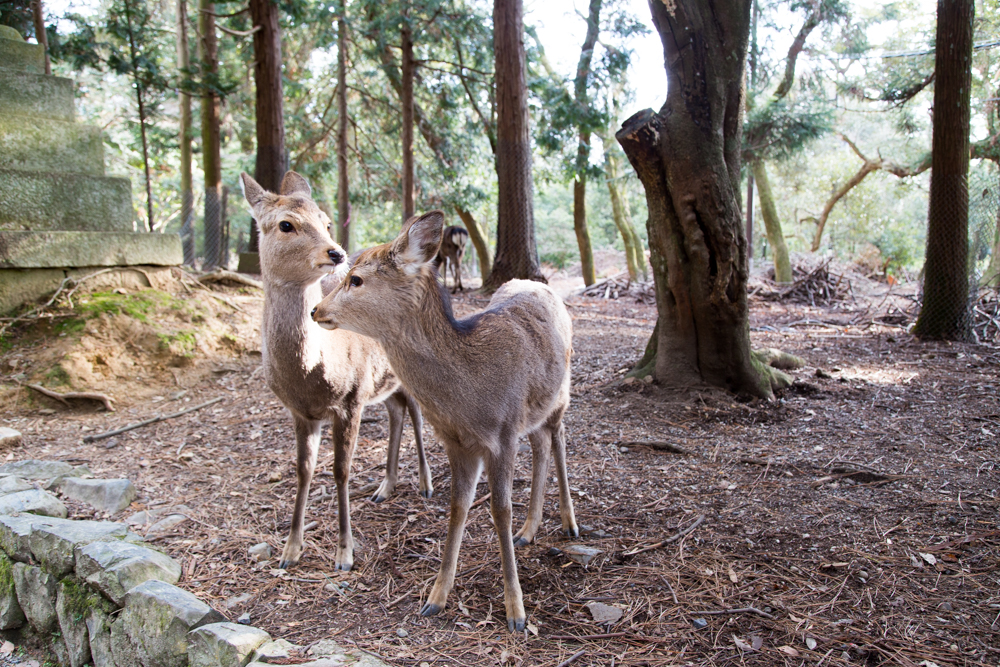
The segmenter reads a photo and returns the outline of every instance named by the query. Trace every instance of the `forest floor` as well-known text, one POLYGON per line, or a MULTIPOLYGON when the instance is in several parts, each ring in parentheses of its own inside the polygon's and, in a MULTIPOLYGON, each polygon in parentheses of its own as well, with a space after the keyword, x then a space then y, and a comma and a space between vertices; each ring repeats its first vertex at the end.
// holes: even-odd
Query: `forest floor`
MULTIPOLYGON (((190 519, 151 540, 183 563, 181 584, 234 620, 246 612, 252 624, 299 645, 327 638, 372 651, 393 665, 545 665, 636 665, 1000 665, 1000 347, 922 342, 905 333, 914 301, 903 291, 854 276, 851 294, 823 307, 765 298, 770 288, 758 279, 751 291, 751 337, 754 347, 775 347, 803 357, 807 364, 774 402, 740 400, 708 387, 668 393, 656 385, 622 378, 641 353, 656 320, 655 306, 630 298, 567 297, 575 327, 572 402, 566 417, 570 481, 583 537, 571 540, 560 535, 555 483, 548 486, 545 523, 534 543, 517 551, 529 631, 513 636, 506 629, 498 551, 487 502, 471 510, 455 588, 443 613, 427 619, 417 613, 434 580, 447 524, 449 479, 447 459, 428 426, 425 430, 436 492, 428 501, 418 496, 410 425, 406 428, 397 494, 380 505, 367 500, 382 475, 387 432, 384 408, 367 409, 353 466, 352 517, 357 547, 353 572, 335 572, 336 512, 329 444, 322 449, 307 520, 314 522, 300 566, 287 572, 276 568, 296 489, 291 421, 261 379, 258 330, 262 297, 252 288, 178 289, 176 303, 154 303, 145 323, 107 308, 81 326, 59 326, 59 318, 23 330, 0 359, 0 423, 22 431, 26 444, 7 458, 60 459, 89 466, 98 477, 126 476, 136 484, 140 498, 116 520, 137 511, 185 505, 190 519), (115 413, 86 404, 69 408, 18 385, 16 381, 67 382, 78 390, 104 391, 118 401, 115 413), (86 445, 81 438, 217 398, 224 401, 198 411, 86 445), (563 551, 572 543, 601 550, 585 568, 563 551), (255 564, 247 549, 260 541, 271 543, 275 558, 255 564), (620 619, 598 625, 600 605, 615 607, 620 619), (173 333, 162 330, 177 315, 173 333)), ((515 485, 515 530, 523 519, 530 477, 530 455, 521 454, 515 485)), ((487 300, 470 292, 454 298, 459 314, 482 308, 487 300)), ((73 517, 94 517, 92 510, 69 502, 73 517)))

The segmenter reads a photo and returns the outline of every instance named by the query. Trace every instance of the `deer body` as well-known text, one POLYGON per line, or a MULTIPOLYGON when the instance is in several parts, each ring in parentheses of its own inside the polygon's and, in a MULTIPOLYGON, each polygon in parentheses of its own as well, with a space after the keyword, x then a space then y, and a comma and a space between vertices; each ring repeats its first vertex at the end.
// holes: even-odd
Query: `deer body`
POLYGON ((442 275, 445 286, 447 286, 447 278, 449 265, 452 271, 453 283, 452 294, 456 291, 464 291, 461 280, 461 263, 469 235, 466 229, 458 225, 446 227, 443 233, 441 245, 435 259, 435 268, 440 269, 441 265, 445 264, 445 269, 442 275))
POLYGON ((410 221, 394 242, 361 253, 343 282, 320 303, 312 317, 325 328, 345 328, 380 340, 394 369, 411 395, 415 397, 445 446, 452 472, 451 503, 448 533, 438 577, 421 613, 428 616, 441 610, 453 585, 462 535, 480 473, 485 468, 491 494, 491 510, 498 536, 505 587, 505 607, 510 630, 522 630, 526 621, 513 547, 531 542, 541 522, 545 482, 550 459, 555 458, 563 532, 578 536, 566 471, 563 415, 569 403, 571 339, 571 321, 560 298, 546 286, 528 281, 511 281, 496 292, 485 311, 456 321, 431 268, 441 237, 442 213, 433 212, 410 221), (518 437, 527 433, 532 450, 532 485, 527 518, 519 533, 512 535, 511 493, 518 437))
POLYGON ((326 226, 329 220, 310 199, 309 186, 301 176, 290 171, 283 180, 281 196, 266 192, 248 175, 242 174, 245 194, 261 227, 260 254, 265 296, 262 330, 263 373, 269 387, 292 414, 297 452, 297 489, 291 529, 279 566, 283 568, 294 566, 301 558, 305 510, 324 423, 331 425, 334 454, 334 474, 337 487, 339 535, 335 569, 348 570, 354 565, 348 486, 351 462, 364 406, 384 399, 389 415, 389 440, 385 479, 373 498, 377 503, 391 495, 397 481, 398 455, 404 416, 408 409, 413 423, 418 454, 421 496, 430 497, 432 488, 421 435, 422 418, 417 404, 403 391, 381 347, 371 339, 345 331, 325 332, 311 320, 310 311, 323 298, 322 278, 344 265, 344 251, 331 240, 326 226))

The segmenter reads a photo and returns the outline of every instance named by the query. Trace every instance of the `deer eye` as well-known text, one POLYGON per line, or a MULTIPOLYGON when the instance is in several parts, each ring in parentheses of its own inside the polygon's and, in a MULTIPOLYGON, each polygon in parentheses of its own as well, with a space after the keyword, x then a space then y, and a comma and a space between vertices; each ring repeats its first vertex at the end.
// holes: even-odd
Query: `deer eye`
POLYGON ((294 231, 294 227, 291 222, 285 221, 281 221, 279 224, 279 228, 282 232, 287 233, 294 231))
POLYGON ((363 280, 360 276, 356 275, 352 275, 350 279, 350 285, 353 287, 359 287, 363 284, 363 280))

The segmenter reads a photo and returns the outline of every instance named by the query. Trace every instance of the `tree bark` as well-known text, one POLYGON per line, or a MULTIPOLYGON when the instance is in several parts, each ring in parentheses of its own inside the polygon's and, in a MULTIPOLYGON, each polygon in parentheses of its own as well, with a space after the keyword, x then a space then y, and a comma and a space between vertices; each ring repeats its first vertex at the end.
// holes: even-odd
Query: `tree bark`
POLYGON ((205 193, 204 212, 204 269, 218 266, 222 234, 221 221, 222 196, 220 122, 220 101, 216 90, 218 75, 218 45, 215 30, 215 4, 209 0, 199 0, 199 44, 202 79, 201 117, 202 127, 202 150, 205 193))
POLYGON ((337 95, 338 117, 337 150, 338 179, 337 202, 337 241, 346 251, 350 252, 350 213, 348 159, 348 129, 346 67, 348 55, 347 51, 346 2, 342 2, 340 16, 337 23, 338 37, 338 86, 337 95))
MULTIPOLYGON (((254 177, 267 191, 278 192, 287 167, 283 111, 282 54, 278 4, 273 0, 250 0, 249 5, 251 21, 257 32, 253 32, 256 127, 257 146, 254 177)), ((249 252, 259 252, 259 233, 255 219, 251 219, 249 252)))
POLYGON ((489 244, 487 234, 475 219, 471 212, 456 204, 454 207, 457 214, 462 221, 466 229, 469 233, 470 239, 476 251, 477 258, 484 285, 489 275, 493 261, 493 257, 489 244))
POLYGON ((936 76, 933 107, 932 158, 924 287, 921 311, 913 331, 919 337, 933 339, 965 340, 971 337, 971 317, 969 301, 968 256, 968 185, 971 67, 974 0, 938 0, 937 15, 935 72, 936 76))
POLYGON ((44 72, 46 76, 51 75, 51 64, 48 49, 47 34, 44 21, 44 14, 42 0, 32 0, 31 5, 32 9, 36 40, 39 45, 42 46, 44 55, 44 72))
POLYGON ((590 132, 583 128, 588 121, 590 107, 588 91, 593 53, 599 34, 602 0, 590 0, 585 40, 582 47, 574 82, 574 98, 580 118, 574 185, 574 227, 581 258, 581 269, 585 285, 590 286, 596 282, 592 247, 587 223, 586 204, 586 186, 590 149, 590 132))
POLYGON ((135 42, 132 24, 130 0, 124 0, 133 80, 136 97, 143 156, 143 162, 147 200, 147 231, 152 232, 155 226, 151 185, 148 142, 146 126, 146 115, 144 101, 144 88, 138 74, 138 67, 139 57, 135 42))
POLYGON ((534 227, 532 165, 526 83, 526 58, 523 40, 523 0, 494 0, 494 41, 497 111, 497 149, 496 164, 498 187, 497 254, 491 271, 483 287, 491 291, 513 278, 531 279, 546 282, 539 266, 534 227))
POLYGON ((188 36, 187 0, 177 0, 177 57, 178 69, 184 82, 179 93, 180 113, 179 141, 180 145, 181 207, 181 234, 184 265, 194 266, 195 256, 192 168, 192 111, 191 96, 184 90, 187 86, 190 63, 190 50, 188 36))
POLYGON ((581 270, 583 279, 586 286, 594 284, 596 279, 592 246, 587 225, 586 208, 586 175, 578 173, 573 184, 574 206, 573 214, 574 228, 581 259, 581 270))
POLYGON ((668 78, 668 95, 660 114, 647 109, 628 119, 616 136, 644 185, 649 213, 647 225, 659 317, 655 335, 647 349, 646 365, 659 383, 677 387, 690 387, 706 383, 754 396, 771 397, 774 387, 784 385, 789 378, 755 360, 750 349, 746 285, 748 276, 746 246, 740 200, 740 157, 744 75, 749 27, 750 0, 721 0, 710 5, 696 0, 676 0, 670 3, 650 3, 654 25, 661 38, 668 78))
POLYGON ((792 283, 793 277, 788 252, 770 185, 764 161, 756 160, 751 163, 752 171, 755 180, 767 237, 773 253, 775 272, 775 282, 780 283, 792 283))
POLYGON ((402 88, 401 94, 402 116, 402 218, 404 222, 414 215, 415 206, 414 197, 413 129, 414 123, 414 75, 415 65, 413 53, 412 33, 405 17, 401 32, 402 88))

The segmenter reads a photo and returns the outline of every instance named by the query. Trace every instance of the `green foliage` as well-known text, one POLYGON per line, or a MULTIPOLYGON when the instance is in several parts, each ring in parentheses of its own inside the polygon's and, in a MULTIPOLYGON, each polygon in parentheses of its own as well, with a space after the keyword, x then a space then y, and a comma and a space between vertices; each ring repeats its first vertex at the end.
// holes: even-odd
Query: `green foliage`
POLYGON ((0 25, 9 26, 19 31, 24 37, 30 37, 34 36, 34 27, 33 18, 30 0, 0 0, 0 25))
POLYGON ((803 148, 807 143, 831 131, 835 119, 832 110, 821 105, 804 103, 789 104, 784 99, 754 109, 747 114, 744 126, 744 159, 784 160, 803 148))

